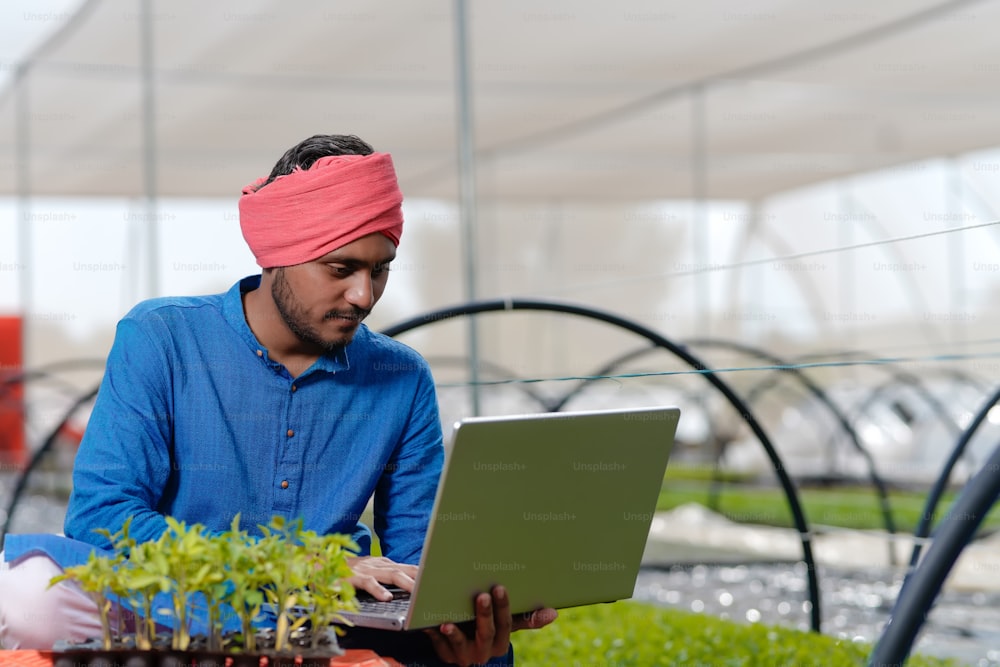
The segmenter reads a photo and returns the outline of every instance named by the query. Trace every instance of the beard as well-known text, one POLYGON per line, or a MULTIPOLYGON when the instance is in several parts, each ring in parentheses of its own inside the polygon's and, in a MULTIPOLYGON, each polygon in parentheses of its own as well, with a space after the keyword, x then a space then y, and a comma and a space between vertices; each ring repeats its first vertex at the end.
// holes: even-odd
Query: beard
MULTIPOLYGON (((285 277, 283 267, 275 268, 271 291, 273 301, 283 321, 290 331, 302 342, 318 347, 328 354, 335 354, 342 350, 351 342, 353 335, 341 336, 335 339, 324 339, 318 330, 310 324, 307 310, 295 296, 285 277)), ((324 314, 324 321, 336 318, 341 318, 355 320, 359 323, 371 312, 354 306, 350 312, 332 310, 324 314)))

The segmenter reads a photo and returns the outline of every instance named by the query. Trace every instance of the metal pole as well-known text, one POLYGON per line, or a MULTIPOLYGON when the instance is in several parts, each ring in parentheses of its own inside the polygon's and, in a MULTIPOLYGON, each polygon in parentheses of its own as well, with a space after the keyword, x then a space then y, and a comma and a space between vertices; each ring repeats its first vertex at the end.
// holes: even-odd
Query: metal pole
POLYGON ((30 146, 31 134, 30 103, 28 85, 29 66, 21 62, 17 67, 15 74, 16 134, 15 140, 17 203, 18 259, 15 267, 19 272, 19 295, 21 315, 22 366, 28 366, 30 337, 29 316, 33 297, 32 270, 32 256, 30 146))
MULTIPOLYGON (((849 323, 853 320, 851 316, 857 306, 856 291, 856 268, 855 253, 845 252, 839 254, 838 275, 840 285, 839 296, 839 314, 848 329, 837 332, 841 339, 841 346, 850 350, 855 346, 857 338, 857 330, 849 323)), ((837 206, 840 213, 837 228, 837 241, 840 247, 849 247, 854 241, 854 222, 849 212, 851 199, 850 184, 841 181, 837 184, 838 188, 837 206)), ((847 370, 853 376, 857 372, 853 366, 847 370)))
MULTIPOLYGON (((476 213, 477 207, 472 106, 469 82, 469 58, 467 9, 465 0, 455 0, 454 5, 456 48, 456 87, 458 111, 458 171, 460 191, 460 216, 462 231, 465 284, 465 297, 468 302, 476 301, 477 295, 476 266, 477 262, 476 213)), ((479 378, 479 344, 477 321, 476 317, 468 317, 468 329, 469 373, 473 414, 478 416, 481 412, 479 378)))
POLYGON ((699 84, 692 95, 693 150, 692 155, 693 196, 694 202, 693 235, 695 266, 699 269, 694 275, 695 285, 694 321, 697 327, 697 335, 704 337, 710 336, 711 320, 712 316, 709 263, 709 248, 706 209, 707 180, 706 119, 705 88, 699 84))
POLYGON ((153 21, 152 0, 142 0, 140 22, 140 40, 142 75, 142 106, 143 178, 145 205, 145 227, 147 246, 147 289, 150 297, 159 295, 159 257, 157 195, 155 100, 153 21))
MULTIPOLYGON (((31 130, 30 103, 28 82, 29 66, 21 62, 15 70, 15 162, 17 195, 16 220, 18 242, 18 253, 14 268, 18 275, 21 351, 20 363, 23 370, 29 366, 32 357, 31 330, 33 291, 33 279, 31 193, 31 157, 30 152, 31 130)), ((29 454, 31 446, 28 440, 27 415, 28 394, 26 385, 22 384, 20 398, 20 444, 12 447, 15 462, 21 464, 21 458, 29 454)))
MULTIPOLYGON (((960 353, 966 350, 964 343, 967 339, 967 319, 970 315, 966 310, 967 306, 965 278, 965 234, 948 234, 948 241, 950 302, 952 306, 949 316, 951 323, 949 334, 949 341, 955 352, 960 353)), ((961 227, 964 221, 963 188, 960 166, 955 159, 950 159, 947 168, 947 180, 946 210, 952 214, 946 217, 954 222, 950 225, 954 228, 961 227)))

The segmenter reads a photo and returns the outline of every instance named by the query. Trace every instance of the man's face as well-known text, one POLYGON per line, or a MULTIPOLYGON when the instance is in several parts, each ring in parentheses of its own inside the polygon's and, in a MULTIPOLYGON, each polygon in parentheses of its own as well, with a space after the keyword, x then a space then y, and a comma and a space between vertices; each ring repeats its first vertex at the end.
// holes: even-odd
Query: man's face
POLYGON ((274 302, 286 326, 303 342, 319 347, 326 352, 335 352, 350 343, 359 324, 370 312, 383 293, 388 277, 389 265, 395 256, 395 245, 382 233, 373 233, 334 250, 318 259, 298 265, 274 269, 271 291, 274 302))

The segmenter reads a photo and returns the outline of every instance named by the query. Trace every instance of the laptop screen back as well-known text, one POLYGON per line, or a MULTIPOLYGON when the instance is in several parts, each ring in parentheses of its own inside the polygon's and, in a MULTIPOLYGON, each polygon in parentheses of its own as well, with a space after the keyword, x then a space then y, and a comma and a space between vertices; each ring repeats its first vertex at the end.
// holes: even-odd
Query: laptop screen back
POLYGON ((473 597, 499 583, 507 588, 514 614, 544 607, 562 608, 631 597, 677 426, 679 409, 671 407, 469 418, 458 423, 447 456, 424 549, 407 627, 413 628, 471 619, 473 597))

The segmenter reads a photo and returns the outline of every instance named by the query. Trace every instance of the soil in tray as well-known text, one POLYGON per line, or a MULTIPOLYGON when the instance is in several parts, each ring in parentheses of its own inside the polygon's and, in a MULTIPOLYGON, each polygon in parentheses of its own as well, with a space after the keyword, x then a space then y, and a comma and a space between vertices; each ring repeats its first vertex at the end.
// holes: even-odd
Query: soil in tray
POLYGON ((334 643, 325 640, 317 650, 312 650, 309 637, 300 635, 294 638, 292 649, 278 653, 273 650, 273 634, 265 630, 257 637, 257 651, 253 653, 244 653, 233 651, 212 651, 205 648, 203 638, 194 637, 188 650, 182 651, 170 648, 170 636, 158 637, 153 649, 138 649, 133 646, 117 646, 109 650, 104 649, 101 640, 93 639, 82 643, 60 642, 53 648, 53 667, 328 667, 332 658, 343 654, 343 650, 334 643))
POLYGON ((53 652, 53 667, 328 667, 334 656, 307 656, 292 654, 246 654, 191 651, 120 649, 105 650, 82 650, 53 652))

